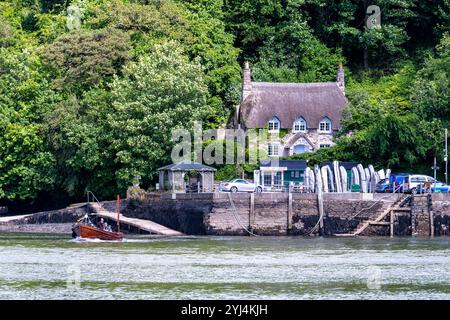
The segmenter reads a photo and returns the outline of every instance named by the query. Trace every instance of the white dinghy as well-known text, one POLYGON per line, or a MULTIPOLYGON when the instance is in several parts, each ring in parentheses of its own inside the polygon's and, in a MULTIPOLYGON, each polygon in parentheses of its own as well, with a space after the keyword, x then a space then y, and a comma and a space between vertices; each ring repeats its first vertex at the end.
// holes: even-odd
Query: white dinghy
POLYGON ((339 167, 340 172, 341 184, 342 188, 342 192, 348 192, 348 180, 347 173, 346 169, 342 166, 339 167))
POLYGON ((341 193, 343 192, 342 187, 341 174, 338 161, 333 161, 333 167, 335 186, 336 192, 341 193))
POLYGON ((366 173, 362 165, 363 164, 358 164, 357 167, 359 174, 360 178, 360 182, 361 190, 363 193, 367 193, 367 182, 366 173))

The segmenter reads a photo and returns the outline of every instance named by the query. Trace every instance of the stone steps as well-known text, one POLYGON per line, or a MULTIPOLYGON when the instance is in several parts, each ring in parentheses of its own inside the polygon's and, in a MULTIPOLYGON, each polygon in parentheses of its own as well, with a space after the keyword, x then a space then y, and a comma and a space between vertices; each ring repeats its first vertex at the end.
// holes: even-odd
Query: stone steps
POLYGON ((375 220, 369 220, 361 221, 354 230, 354 231, 349 233, 343 234, 335 234, 335 236, 342 237, 352 237, 360 235, 363 232, 371 225, 388 225, 391 223, 387 222, 382 222, 383 219, 389 214, 393 211, 411 211, 411 208, 407 208, 399 207, 399 204, 403 203, 406 198, 405 196, 404 198, 400 198, 387 208, 381 213, 378 216, 375 220))

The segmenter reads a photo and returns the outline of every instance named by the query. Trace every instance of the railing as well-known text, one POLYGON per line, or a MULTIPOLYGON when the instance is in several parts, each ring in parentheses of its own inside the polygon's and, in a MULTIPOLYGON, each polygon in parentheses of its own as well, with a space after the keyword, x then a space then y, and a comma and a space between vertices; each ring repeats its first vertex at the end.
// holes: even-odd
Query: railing
POLYGON ((102 204, 100 202, 96 197, 92 191, 86 191, 87 197, 87 203, 89 204, 91 203, 91 199, 93 200, 92 202, 97 202, 99 206, 103 208, 102 204))
MULTIPOLYGON (((317 191, 311 188, 304 184, 275 184, 268 186, 258 185, 258 187, 261 187, 263 192, 269 192, 292 193, 317 193, 317 191)), ((408 193, 411 191, 407 189, 406 185, 401 184, 394 187, 392 191, 390 191, 387 193, 402 194, 408 193)), ((213 192, 220 192, 220 184, 215 183, 213 187, 213 192)), ((360 191, 353 191, 350 189, 341 193, 363 193, 360 191)), ((194 185, 194 188, 190 189, 186 188, 186 192, 198 192, 194 185)), ((333 191, 329 190, 329 191, 323 193, 337 193, 337 191, 333 191)), ((376 190, 369 190, 372 191, 366 193, 376 193, 376 190)), ((424 194, 424 190, 421 189, 420 192, 424 194)), ((430 192, 429 189, 425 191, 430 192)))
POLYGON ((260 187, 263 189, 263 192, 273 192, 292 193, 314 193, 314 190, 304 185, 283 185, 279 184, 281 185, 263 186, 260 187))
POLYGON ((395 188, 395 184, 394 183, 393 193, 404 193, 404 187, 403 189, 404 185, 402 184, 401 184, 396 187, 395 188), (400 192, 400 189, 402 189, 402 192, 400 192))

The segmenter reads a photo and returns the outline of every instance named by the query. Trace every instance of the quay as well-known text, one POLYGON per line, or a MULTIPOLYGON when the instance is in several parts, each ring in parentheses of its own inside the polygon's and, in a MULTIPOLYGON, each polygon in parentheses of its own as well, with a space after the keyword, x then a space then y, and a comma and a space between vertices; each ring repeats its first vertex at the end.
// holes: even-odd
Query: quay
MULTIPOLYGON (((226 193, 222 192, 200 193, 190 193, 146 192, 138 188, 130 188, 126 199, 120 202, 120 219, 121 231, 128 233, 141 233, 171 236, 194 235, 247 236, 251 235, 264 236, 335 236, 339 237, 378 236, 394 237, 399 236, 441 236, 448 235, 450 220, 450 194, 427 194, 421 195, 362 193, 322 193, 321 197, 313 193, 226 193)), ((0 224, 25 224, 72 223, 87 213, 97 217, 106 219, 113 227, 117 219, 117 201, 101 201, 75 204, 63 209, 21 216, 1 217, 0 224)))

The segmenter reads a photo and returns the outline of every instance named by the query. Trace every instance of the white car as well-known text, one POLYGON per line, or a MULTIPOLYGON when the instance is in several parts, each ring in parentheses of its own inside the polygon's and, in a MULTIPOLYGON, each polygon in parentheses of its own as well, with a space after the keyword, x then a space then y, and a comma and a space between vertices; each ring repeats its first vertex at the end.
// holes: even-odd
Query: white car
POLYGON ((244 179, 229 179, 231 180, 226 180, 220 183, 220 185, 219 190, 223 192, 233 192, 231 193, 240 192, 258 192, 259 194, 263 190, 261 186, 257 186, 257 185, 244 179))
POLYGON ((414 174, 416 175, 410 175, 406 177, 405 182, 407 185, 407 189, 404 190, 412 193, 416 193, 416 192, 420 185, 421 185, 428 182, 429 183, 434 183, 435 179, 429 176, 424 175, 420 175, 414 174))

